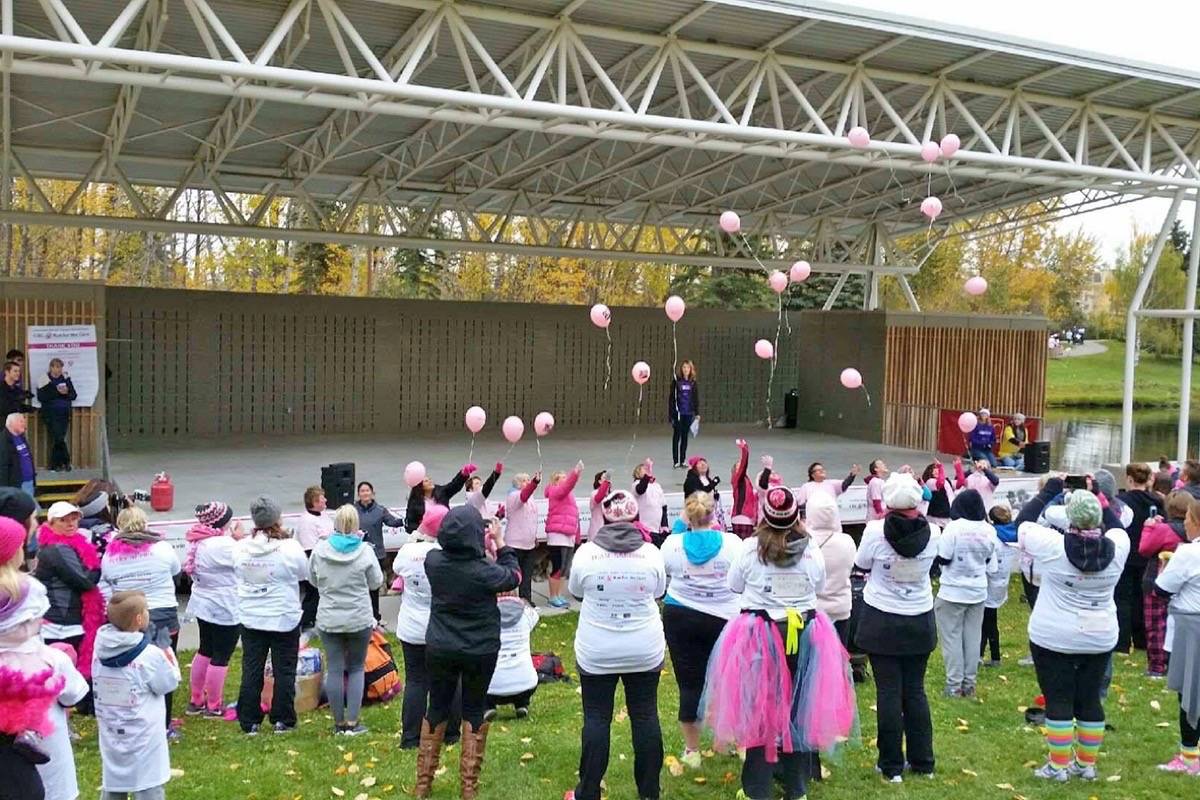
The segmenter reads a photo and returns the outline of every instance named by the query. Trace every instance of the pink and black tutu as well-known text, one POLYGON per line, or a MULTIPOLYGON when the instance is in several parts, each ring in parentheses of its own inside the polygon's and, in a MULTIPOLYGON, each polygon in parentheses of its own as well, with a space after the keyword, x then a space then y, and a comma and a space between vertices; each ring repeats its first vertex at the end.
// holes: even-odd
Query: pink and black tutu
POLYGON ((719 749, 734 744, 744 748, 765 747, 767 762, 776 762, 779 753, 816 752, 831 753, 854 737, 857 725, 857 707, 848 654, 828 617, 822 612, 793 613, 789 621, 777 623, 761 611, 747 611, 728 621, 710 657, 699 713, 719 749))

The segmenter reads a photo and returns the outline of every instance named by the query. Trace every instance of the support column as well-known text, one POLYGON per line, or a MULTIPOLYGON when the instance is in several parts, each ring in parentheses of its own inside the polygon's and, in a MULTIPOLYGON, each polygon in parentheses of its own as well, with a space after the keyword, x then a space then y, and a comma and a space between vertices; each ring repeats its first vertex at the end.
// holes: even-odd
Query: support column
MULTIPOLYGON (((1193 359, 1195 316, 1189 313, 1183 320, 1182 355, 1180 412, 1177 441, 1177 459, 1182 462, 1187 459, 1191 402, 1191 386, 1193 359)), ((1192 229, 1193 242, 1190 252, 1184 310, 1190 313, 1196 309, 1196 297, 1198 273, 1200 273, 1200 246, 1193 241, 1200 230, 1200 198, 1195 204, 1194 221, 1192 229)))
POLYGON ((1137 352, 1138 319, 1137 314, 1141 307, 1182 202, 1184 193, 1180 191, 1175 196, 1146 263, 1127 312, 1123 388, 1121 439, 1121 464, 1128 464, 1132 459, 1134 382, 1137 352))

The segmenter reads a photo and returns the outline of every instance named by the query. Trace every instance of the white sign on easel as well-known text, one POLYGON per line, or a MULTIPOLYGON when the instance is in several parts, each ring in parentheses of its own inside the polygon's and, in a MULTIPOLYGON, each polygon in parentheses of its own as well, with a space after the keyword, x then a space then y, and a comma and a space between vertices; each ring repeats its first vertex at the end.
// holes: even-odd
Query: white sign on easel
MULTIPOLYGON (((39 379, 49 371, 50 360, 60 358, 64 365, 64 374, 70 377, 77 393, 73 407, 90 407, 94 405, 99 389, 98 351, 95 325, 65 325, 61 326, 29 326, 27 330, 26 351, 26 364, 30 385, 36 386, 39 379)), ((35 406, 39 405, 35 398, 33 402, 35 406)))

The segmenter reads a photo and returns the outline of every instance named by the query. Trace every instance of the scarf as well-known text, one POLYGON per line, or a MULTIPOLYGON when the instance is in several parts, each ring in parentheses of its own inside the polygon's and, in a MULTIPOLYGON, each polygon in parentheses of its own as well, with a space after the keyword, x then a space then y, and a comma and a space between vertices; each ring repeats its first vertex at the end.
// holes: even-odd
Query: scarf
POLYGON ((162 534, 149 531, 119 531, 110 542, 108 550, 115 556, 126 556, 140 554, 156 543, 163 540, 162 534))
POLYGON ((195 559, 199 544, 202 541, 223 535, 224 531, 196 522, 186 533, 187 548, 185 562, 182 569, 189 575, 193 575, 195 568, 195 559))
MULTIPOLYGON (((98 587, 94 587, 81 593, 82 621, 84 633, 78 652, 77 669, 86 678, 90 679, 92 671, 92 659, 97 631, 105 622, 105 600, 98 587)), ((74 550, 85 570, 92 571, 101 569, 100 558, 94 545, 86 537, 76 534, 64 536, 57 533, 47 524, 43 524, 38 531, 38 544, 40 549, 52 546, 64 546, 74 550)))

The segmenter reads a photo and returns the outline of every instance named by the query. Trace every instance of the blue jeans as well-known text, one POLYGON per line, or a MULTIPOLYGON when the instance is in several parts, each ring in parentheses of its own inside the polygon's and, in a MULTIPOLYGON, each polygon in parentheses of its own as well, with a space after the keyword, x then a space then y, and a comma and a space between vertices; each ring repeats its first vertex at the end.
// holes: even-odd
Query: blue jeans
POLYGON ((1024 458, 1023 454, 1016 454, 1018 455, 1006 457, 999 459, 1000 466, 1011 467, 1023 471, 1024 469, 1024 458))
POLYGON ((35 508, 40 511, 40 505, 36 504, 35 489, 35 482, 31 480, 22 482, 20 489, 35 500, 35 508))
POLYGON ((990 448, 982 448, 970 447, 970 455, 973 460, 986 460, 993 469, 997 466, 997 460, 990 448))

